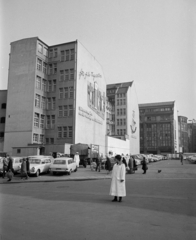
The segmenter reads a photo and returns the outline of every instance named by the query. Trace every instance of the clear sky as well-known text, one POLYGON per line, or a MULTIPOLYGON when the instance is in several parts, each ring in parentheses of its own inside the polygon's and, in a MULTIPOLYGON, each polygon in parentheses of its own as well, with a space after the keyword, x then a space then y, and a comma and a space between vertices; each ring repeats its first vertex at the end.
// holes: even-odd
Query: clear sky
POLYGON ((102 66, 107 84, 112 83, 134 81, 136 86, 138 99, 138 103, 144 103, 168 101, 176 101, 177 107, 179 111, 179 115, 186 116, 190 119, 196 119, 196 0, 0 0, 0 27, 1 31, 0 44, 0 89, 7 89, 8 71, 10 47, 11 42, 25 38, 34 37, 38 37, 48 45, 53 45, 75 40, 77 39, 86 47, 102 66))

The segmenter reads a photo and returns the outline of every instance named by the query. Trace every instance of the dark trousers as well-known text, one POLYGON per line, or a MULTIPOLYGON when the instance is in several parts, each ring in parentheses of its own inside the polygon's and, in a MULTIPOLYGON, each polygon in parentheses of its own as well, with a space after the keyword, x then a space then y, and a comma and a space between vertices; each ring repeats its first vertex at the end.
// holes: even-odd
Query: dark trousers
POLYGON ((2 177, 4 178, 7 171, 7 166, 3 166, 3 173, 2 177))

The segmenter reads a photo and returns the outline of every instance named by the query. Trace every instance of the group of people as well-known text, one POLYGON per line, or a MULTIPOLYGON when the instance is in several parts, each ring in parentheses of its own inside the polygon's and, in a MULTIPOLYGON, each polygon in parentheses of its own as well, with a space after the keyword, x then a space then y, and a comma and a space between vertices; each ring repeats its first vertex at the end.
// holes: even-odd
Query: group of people
MULTIPOLYGON (((110 189, 110 193, 108 193, 112 196, 114 196, 114 200, 113 198, 112 202, 120 202, 122 201, 122 197, 125 197, 126 195, 126 188, 125 183, 126 177, 125 179, 126 174, 126 170, 128 167, 130 172, 130 169, 134 169, 134 157, 130 157, 127 165, 126 159, 122 156, 120 155, 116 155, 115 158, 116 162, 113 167, 112 173, 112 177, 110 189)), ((143 159, 142 164, 143 174, 146 174, 147 168, 148 170, 146 158, 144 156, 143 159)))
MULTIPOLYGON (((13 158, 7 154, 3 159, 3 171, 2 178, 3 178, 7 177, 9 182, 11 181, 14 175, 13 160, 13 158)), ((30 169, 30 165, 29 158, 23 158, 21 164, 21 179, 28 179, 29 177, 30 169)))

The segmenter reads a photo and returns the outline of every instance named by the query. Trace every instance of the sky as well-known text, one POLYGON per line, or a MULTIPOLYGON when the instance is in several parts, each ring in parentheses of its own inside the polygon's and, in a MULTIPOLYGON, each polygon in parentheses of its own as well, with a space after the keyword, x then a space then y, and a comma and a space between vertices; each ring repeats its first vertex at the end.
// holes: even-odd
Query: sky
POLYGON ((0 0, 0 27, 1 31, 0 38, 0 89, 7 89, 10 47, 10 43, 25 38, 34 37, 38 37, 49 46, 67 42, 77 40, 83 44, 102 66, 107 84, 134 81, 137 93, 138 103, 150 103, 170 101, 175 101, 180 116, 186 116, 189 120, 196 119, 196 0, 0 0))

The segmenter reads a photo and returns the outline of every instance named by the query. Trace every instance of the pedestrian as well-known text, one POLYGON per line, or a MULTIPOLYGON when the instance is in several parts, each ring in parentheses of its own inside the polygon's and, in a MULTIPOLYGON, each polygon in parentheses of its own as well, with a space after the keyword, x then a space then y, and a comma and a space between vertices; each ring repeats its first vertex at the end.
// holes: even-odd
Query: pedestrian
POLYGON ((13 164, 13 158, 9 156, 8 160, 9 159, 7 170, 7 174, 8 180, 6 181, 11 181, 13 177, 14 173, 13 164))
POLYGON ((105 170, 106 169, 107 170, 107 174, 109 174, 112 169, 111 168, 111 162, 110 155, 106 156, 105 170))
POLYGON ((78 168, 79 166, 80 160, 79 153, 77 151, 74 157, 74 163, 75 161, 78 168))
POLYGON ((183 159, 183 153, 180 154, 181 165, 183 165, 183 161, 184 157, 183 159))
POLYGON ((128 166, 128 173, 133 174, 135 172, 134 169, 134 158, 130 155, 128 166))
POLYGON ((28 179, 27 168, 26 158, 24 158, 22 159, 21 170, 21 179, 25 179, 23 178, 28 179))
POLYGON ((96 165, 97 163, 96 167, 96 171, 99 171, 100 173, 101 163, 101 157, 99 153, 96 160, 96 165))
POLYGON ((117 201, 121 202, 122 201, 122 197, 124 197, 126 196, 126 192, 125 179, 126 173, 125 164, 122 163, 122 159, 121 155, 116 155, 115 157, 116 163, 113 167, 112 173, 112 177, 110 191, 110 195, 115 197, 114 198, 112 201, 113 202, 117 202, 117 201))
POLYGON ((9 156, 9 155, 6 154, 4 158, 3 159, 3 173, 2 178, 5 178, 6 172, 7 172, 9 159, 8 160, 9 156))
POLYGON ((143 157, 142 164, 142 170, 144 171, 143 174, 146 174, 146 172, 148 168, 147 164, 146 159, 147 158, 143 157))
POLYGON ((26 159, 26 166, 28 178, 30 175, 30 162, 28 156, 26 159))

